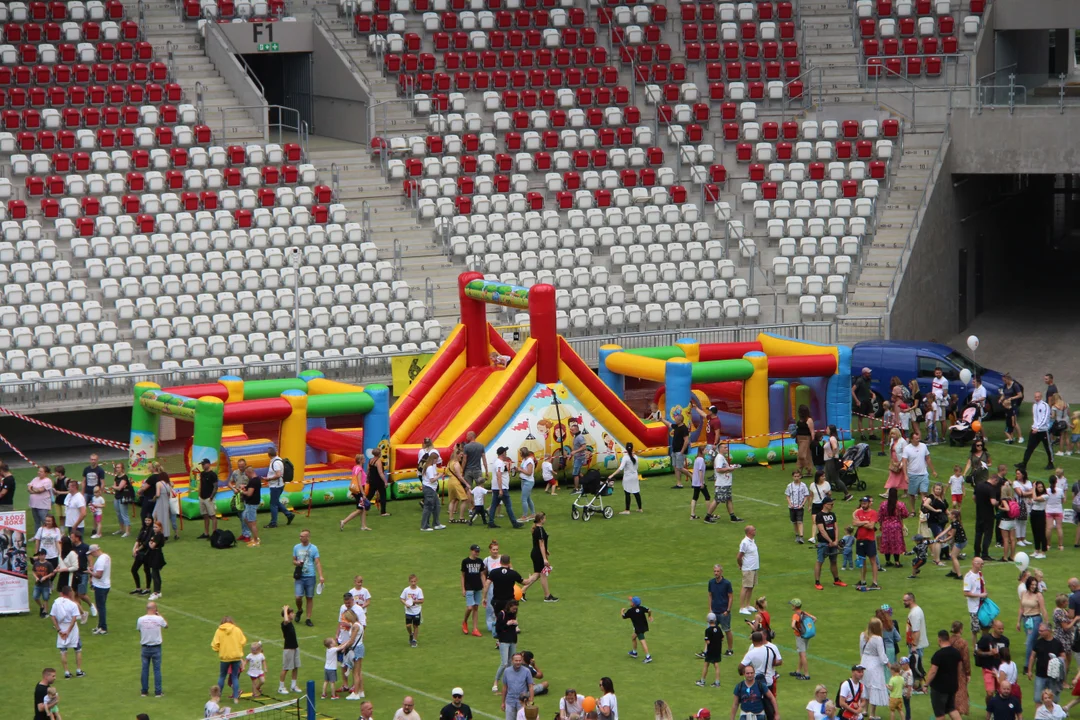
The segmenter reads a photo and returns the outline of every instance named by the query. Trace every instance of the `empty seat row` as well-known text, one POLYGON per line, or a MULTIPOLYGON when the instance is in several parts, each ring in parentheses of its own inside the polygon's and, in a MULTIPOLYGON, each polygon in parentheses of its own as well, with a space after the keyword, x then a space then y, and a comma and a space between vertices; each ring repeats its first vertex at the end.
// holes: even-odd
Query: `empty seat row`
POLYGON ((858 198, 854 200, 847 198, 839 198, 835 200, 826 199, 808 200, 796 200, 793 207, 789 201, 783 200, 772 201, 760 200, 754 202, 754 216, 756 220, 767 220, 771 226, 775 223, 781 223, 792 217, 807 219, 813 217, 822 218, 839 217, 843 218, 855 216, 868 218, 874 215, 874 204, 870 198, 858 198))
POLYGON ((330 206, 316 205, 309 208, 305 206, 267 208, 205 211, 136 215, 104 216, 57 219, 55 223, 58 238, 67 240, 79 236, 87 238, 97 235, 109 236, 115 234, 127 235, 160 233, 164 234, 221 231, 230 231, 235 228, 288 228, 292 226, 322 225, 334 220, 336 225, 344 222, 346 212, 343 205, 330 206))
MULTIPOLYGON (((89 85, 89 68, 83 66, 55 65, 51 67, 39 65, 32 68, 24 66, 12 69, 13 74, 22 84, 35 83, 33 87, 0 87, 0 106, 18 109, 28 107, 43 108, 47 106, 79 111, 80 117, 86 106, 98 108, 98 113, 104 105, 179 103, 183 96, 182 87, 176 83, 129 83, 125 85, 115 83, 89 85)), ((0 67, 0 76, 5 72, 0 67)))
POLYGON ((170 214, 203 210, 232 212, 241 209, 253 210, 259 208, 313 206, 318 198, 315 191, 305 186, 298 186, 294 189, 289 187, 246 189, 236 192, 231 190, 172 193, 114 196, 45 198, 40 202, 45 217, 64 217, 73 219, 79 217, 134 215, 141 213, 156 215, 161 213, 170 214))
POLYGON ((15 134, 5 131, 0 133, 0 151, 5 153, 80 149, 84 150, 122 148, 145 148, 181 146, 209 143, 211 139, 211 132, 208 126, 202 125, 193 126, 178 125, 170 126, 123 128, 103 128, 95 131, 88 129, 54 131, 45 129, 21 131, 15 134))
MULTIPOLYGON (((772 267, 774 277, 785 277, 790 275, 798 277, 835 275, 842 280, 851 272, 851 257, 846 255, 832 257, 824 255, 808 256, 804 255, 792 256, 783 255, 773 258, 772 267)), ((807 290, 806 294, 819 295, 823 292, 807 290)), ((797 295, 804 294, 801 290, 795 293, 788 291, 789 295, 793 294, 797 295)))
POLYGON ((16 1, 0 4, 0 22, 9 22, 16 23, 72 20, 77 21, 90 20, 94 21, 113 20, 122 20, 125 16, 125 10, 121 0, 89 0, 85 3, 80 0, 65 1, 53 0, 49 2, 24 2, 16 1))
MULTIPOLYGON (((268 189, 275 194, 277 189, 269 186, 301 184, 304 188, 318 179, 313 165, 283 166, 266 165, 261 167, 229 168, 195 168, 184 171, 178 170, 114 173, 93 172, 87 175, 73 174, 45 176, 29 176, 23 181, 29 197, 101 195, 108 193, 163 193, 175 190, 221 190, 228 188, 268 189)), ((126 165, 127 158, 95 153, 90 156, 88 169, 95 170, 95 160, 101 168, 108 164, 120 169, 126 165)), ((315 200, 325 202, 331 200, 329 186, 316 186, 312 191, 315 200)), ((71 168, 75 170, 88 165, 81 162, 71 168)), ((299 187, 293 189, 295 195, 299 187)))
POLYGON ((194 252, 256 250, 248 258, 248 267, 254 267, 255 257, 260 254, 265 260, 265 267, 282 266, 283 260, 279 260, 286 246, 302 247, 306 256, 321 251, 324 257, 336 252, 341 254, 338 262, 355 264, 361 262, 375 263, 379 253, 374 243, 362 241, 363 233, 359 224, 310 225, 306 227, 235 229, 231 231, 194 232, 190 233, 117 235, 106 237, 75 238, 71 240, 72 254, 77 258, 137 255, 144 256, 194 252))

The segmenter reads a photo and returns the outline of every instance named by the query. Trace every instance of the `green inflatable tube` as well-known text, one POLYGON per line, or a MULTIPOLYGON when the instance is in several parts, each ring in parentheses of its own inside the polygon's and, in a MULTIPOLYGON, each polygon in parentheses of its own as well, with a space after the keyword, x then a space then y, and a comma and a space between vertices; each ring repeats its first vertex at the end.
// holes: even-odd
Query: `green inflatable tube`
POLYGON ((299 390, 307 393, 307 384, 305 380, 298 378, 282 378, 251 381, 245 381, 244 386, 244 400, 275 398, 279 397, 285 390, 299 390))
POLYGON ((374 399, 365 392, 358 391, 354 393, 349 393, 325 395, 312 395, 308 397, 307 417, 328 417, 352 414, 367 414, 374 409, 374 399))
POLYGON ((685 355, 682 349, 676 346, 661 346, 659 347, 632 349, 628 349, 620 351, 628 354, 656 359, 663 360, 667 360, 675 358, 684 358, 685 355))
POLYGON ((753 366, 749 361, 741 359, 734 359, 730 360, 722 360, 693 363, 691 367, 691 382, 696 383, 703 383, 747 380, 754 372, 753 366))

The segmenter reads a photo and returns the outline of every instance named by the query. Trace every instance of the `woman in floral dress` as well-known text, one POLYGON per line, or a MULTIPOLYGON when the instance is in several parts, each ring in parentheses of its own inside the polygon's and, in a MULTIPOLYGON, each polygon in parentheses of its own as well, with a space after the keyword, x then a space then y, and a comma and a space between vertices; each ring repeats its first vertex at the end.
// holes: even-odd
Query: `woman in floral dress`
POLYGON ((906 546, 903 530, 903 522, 910 514, 905 504, 898 500, 898 493, 896 488, 889 488, 887 500, 883 501, 879 507, 878 514, 881 531, 878 551, 886 556, 886 567, 900 567, 900 558, 906 551, 906 546))

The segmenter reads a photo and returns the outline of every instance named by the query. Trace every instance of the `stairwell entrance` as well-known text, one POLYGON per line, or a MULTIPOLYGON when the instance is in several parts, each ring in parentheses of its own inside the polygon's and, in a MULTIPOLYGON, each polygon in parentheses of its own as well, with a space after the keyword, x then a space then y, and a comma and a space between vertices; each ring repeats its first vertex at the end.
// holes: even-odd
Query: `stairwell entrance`
POLYGON ((269 127, 297 125, 296 114, 301 122, 306 122, 310 132, 315 132, 313 105, 313 54, 309 52, 269 53, 243 54, 243 58, 246 62, 250 72, 262 85, 269 108, 269 127))

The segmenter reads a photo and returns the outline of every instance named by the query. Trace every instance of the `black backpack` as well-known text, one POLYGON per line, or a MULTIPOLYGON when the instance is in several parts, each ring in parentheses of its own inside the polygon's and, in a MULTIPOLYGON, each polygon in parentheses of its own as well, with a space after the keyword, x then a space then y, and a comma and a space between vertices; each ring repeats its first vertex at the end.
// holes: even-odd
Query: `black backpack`
POLYGON ((211 535, 209 539, 212 547, 216 549, 227 549, 236 546, 236 538, 232 531, 225 529, 216 529, 211 535))
POLYGON ((283 458, 283 469, 282 480, 287 483, 293 481, 294 475, 294 467, 290 460, 286 458, 283 458))

